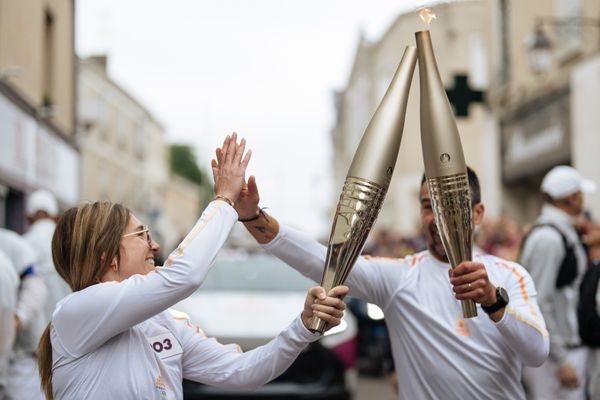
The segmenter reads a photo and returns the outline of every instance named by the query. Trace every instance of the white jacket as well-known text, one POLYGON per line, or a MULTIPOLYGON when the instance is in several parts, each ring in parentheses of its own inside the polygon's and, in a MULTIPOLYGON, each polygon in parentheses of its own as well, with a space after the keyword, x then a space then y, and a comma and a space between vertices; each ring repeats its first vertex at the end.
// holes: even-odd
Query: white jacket
MULTIPOLYGON (((476 254, 473 260, 484 264, 491 282, 506 289, 511 299, 502 319, 495 324, 478 306, 478 317, 463 320, 460 304, 455 298, 448 276, 449 264, 437 260, 427 251, 399 259, 360 257, 348 276, 347 283, 351 295, 379 305, 385 313, 399 385, 399 398, 404 399, 525 399, 525 394, 521 382, 522 364, 536 366, 543 363, 548 353, 548 335, 542 315, 537 305, 535 288, 529 275, 520 265, 484 254, 476 254)), ((319 282, 321 278, 327 251, 326 247, 299 232, 281 225, 279 235, 263 247, 309 278, 319 282)))
POLYGON ((52 319, 51 339, 53 350, 53 394, 58 399, 182 399, 182 379, 231 388, 254 388, 271 380, 286 370, 305 346, 320 336, 306 330, 299 317, 282 333, 266 345, 244 353, 235 345, 221 345, 214 339, 208 338, 200 328, 193 325, 185 317, 173 315, 166 309, 193 293, 205 278, 217 254, 238 217, 236 212, 223 201, 213 201, 192 230, 168 259, 165 265, 146 275, 135 275, 123 281, 96 284, 68 296, 59 303, 52 319))

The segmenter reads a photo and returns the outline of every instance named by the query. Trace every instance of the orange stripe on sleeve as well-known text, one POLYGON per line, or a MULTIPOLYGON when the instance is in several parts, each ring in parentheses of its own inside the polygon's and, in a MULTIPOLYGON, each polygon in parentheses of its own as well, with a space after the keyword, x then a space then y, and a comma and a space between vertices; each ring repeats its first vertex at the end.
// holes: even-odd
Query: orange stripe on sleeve
POLYGON ((368 261, 372 260, 381 261, 394 261, 405 262, 403 258, 386 257, 380 256, 363 255, 362 258, 368 261))
POLYGON ((528 303, 528 296, 526 290, 524 279, 523 275, 522 275, 513 267, 505 263, 500 262, 496 261, 495 263, 503 267, 508 270, 511 270, 515 276, 517 276, 523 297, 525 302, 528 303))
POLYGON ((176 251, 171 254, 168 258, 164 265, 166 267, 170 267, 172 264, 174 259, 181 256, 184 251, 200 232, 217 213, 221 209, 222 205, 220 201, 214 208, 212 212, 204 219, 197 223, 190 233, 185 237, 181 244, 177 247, 176 251))
POLYGON ((533 317, 537 319, 538 321, 531 321, 525 317, 521 315, 519 315, 513 310, 508 306, 506 310, 515 316, 519 320, 531 326, 535 329, 539 331, 543 336, 548 336, 547 330, 543 330, 534 322, 539 322, 539 317, 535 307, 528 302, 528 295, 526 289, 524 280, 524 276, 517 271, 516 268, 505 263, 496 261, 495 263, 500 266, 508 270, 512 271, 514 275, 518 278, 521 291, 525 302, 529 307, 529 309, 533 317))

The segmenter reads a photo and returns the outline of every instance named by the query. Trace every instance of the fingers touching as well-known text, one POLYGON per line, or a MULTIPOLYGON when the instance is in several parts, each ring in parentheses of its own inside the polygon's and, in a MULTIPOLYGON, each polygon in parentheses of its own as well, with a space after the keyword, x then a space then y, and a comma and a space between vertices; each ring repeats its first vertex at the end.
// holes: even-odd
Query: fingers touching
POLYGON ((234 132, 231 136, 227 135, 224 140, 221 148, 217 148, 215 152, 216 158, 211 161, 211 167, 215 184, 215 193, 226 197, 235 202, 239 196, 245 184, 245 172, 251 158, 251 150, 246 151, 246 143, 245 139, 241 139, 240 143, 237 142, 238 134, 234 132))

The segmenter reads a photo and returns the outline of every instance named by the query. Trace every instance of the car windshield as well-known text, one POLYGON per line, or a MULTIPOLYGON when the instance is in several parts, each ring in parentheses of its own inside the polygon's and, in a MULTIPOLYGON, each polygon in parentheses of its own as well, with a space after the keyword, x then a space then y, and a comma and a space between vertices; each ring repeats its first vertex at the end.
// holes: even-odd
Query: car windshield
POLYGON ((218 258, 199 290, 204 291, 208 290, 233 291, 298 291, 305 292, 309 288, 317 284, 306 278, 279 259, 268 255, 251 255, 242 257, 228 257, 218 258))

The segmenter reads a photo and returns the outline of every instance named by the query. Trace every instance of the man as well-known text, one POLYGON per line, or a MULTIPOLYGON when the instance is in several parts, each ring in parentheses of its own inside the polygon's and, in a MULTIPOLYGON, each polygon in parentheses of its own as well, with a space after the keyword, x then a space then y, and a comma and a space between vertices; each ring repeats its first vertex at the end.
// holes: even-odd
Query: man
POLYGON ((16 328, 16 339, 10 359, 5 391, 8 399, 44 399, 40 387, 39 375, 37 374, 35 353, 38 341, 46 325, 43 315, 43 310, 45 305, 47 290, 43 280, 38 274, 35 265, 36 259, 35 250, 20 236, 14 232, 0 228, 0 251, 4 252, 11 261, 19 278, 19 286, 16 309, 14 316, 16 328))
POLYGON ((23 236, 26 241, 30 244, 36 253, 38 272, 43 279, 48 291, 47 297, 43 313, 44 320, 46 323, 50 321, 57 302, 70 293, 71 291, 67 283, 59 276, 53 264, 51 246, 52 238, 56 225, 55 221, 59 213, 58 205, 54 196, 49 192, 45 190, 37 190, 29 195, 26 202, 26 217, 29 224, 29 229, 23 236))
POLYGON ((524 242, 520 261, 530 272, 538 291, 540 308, 545 318, 550 336, 550 357, 540 368, 526 368, 524 376, 531 399, 585 399, 585 383, 587 350, 580 343, 576 311, 578 302, 579 285, 587 267, 587 255, 576 229, 576 221, 583 213, 583 192, 595 191, 595 184, 582 178, 577 170, 569 166, 557 166, 550 170, 543 179, 541 186, 544 202, 540 215, 524 242))
POLYGON ((15 314, 19 281, 18 277, 10 259, 0 249, 0 399, 3 400, 7 397, 5 390, 7 380, 7 376, 9 357, 12 353, 12 349, 14 342, 16 332, 15 323, 15 314))
MULTIPOLYGON (((427 250, 401 259, 384 259, 360 257, 346 281, 352 295, 379 305, 385 312, 399 384, 399 398, 405 399, 525 399, 525 394, 521 382, 522 364, 537 366, 545 361, 548 351, 548 337, 543 318, 537 306, 535 287, 527 272, 519 265, 486 254, 476 253, 472 262, 464 262, 451 271, 435 223, 427 186, 423 180, 420 192, 422 230, 427 242, 427 250), (478 303, 478 317, 463 320, 459 300, 471 299, 478 303)), ((250 178, 236 206, 241 220, 249 231, 264 248, 313 280, 320 281, 326 256, 326 248, 301 233, 279 224, 275 218, 258 209, 259 196, 254 177, 250 178)), ((473 205, 472 224, 478 224, 483 219, 484 212, 478 180, 474 172, 469 169, 469 180, 473 205)))

